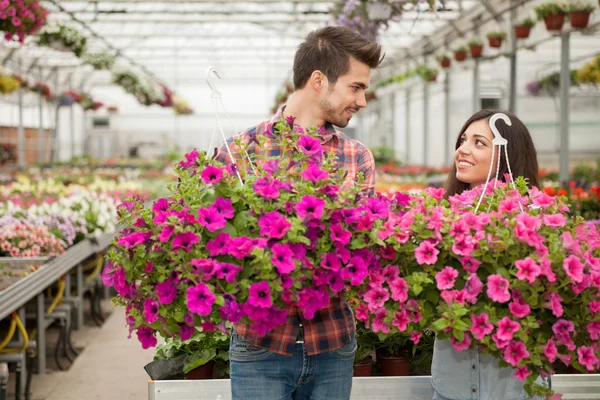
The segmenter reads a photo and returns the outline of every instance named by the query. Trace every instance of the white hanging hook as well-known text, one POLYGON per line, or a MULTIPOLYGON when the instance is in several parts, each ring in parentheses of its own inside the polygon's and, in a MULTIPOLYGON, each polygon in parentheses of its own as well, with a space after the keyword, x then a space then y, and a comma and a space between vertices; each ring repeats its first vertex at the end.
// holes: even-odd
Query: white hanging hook
POLYGON ((221 97, 221 93, 216 89, 216 87, 212 81, 212 77, 211 76, 213 72, 219 80, 220 78, 222 80, 220 70, 213 66, 207 68, 205 75, 206 81, 212 92, 210 96, 214 98, 221 97))
POLYGON ((506 146, 508 142, 505 138, 503 138, 496 126, 496 122, 501 118, 508 126, 512 126, 512 123, 510 119, 506 114, 500 113, 496 113, 490 118, 489 123, 490 128, 494 135, 494 139, 492 143, 495 145, 506 146))

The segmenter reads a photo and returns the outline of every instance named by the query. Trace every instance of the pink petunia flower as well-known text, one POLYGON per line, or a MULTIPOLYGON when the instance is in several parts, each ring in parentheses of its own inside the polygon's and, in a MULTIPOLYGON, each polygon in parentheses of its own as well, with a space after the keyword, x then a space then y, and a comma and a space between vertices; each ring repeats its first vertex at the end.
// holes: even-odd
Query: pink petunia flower
POLYGON ((475 244, 472 237, 468 235, 464 235, 462 236, 458 236, 456 237, 452 247, 452 250, 455 254, 460 255, 467 257, 470 256, 475 249, 475 244))
POLYGON ((486 292, 489 298, 495 301, 500 303, 504 303, 509 301, 511 297, 509 291, 509 284, 508 280, 497 274, 493 274, 488 277, 488 287, 486 292))
POLYGON ((159 236, 158 235, 158 240, 163 243, 164 243, 168 242, 171 236, 175 229, 175 227, 171 225, 168 225, 164 226, 159 236))
POLYGON ((564 227, 567 221, 566 217, 565 217, 561 214, 553 214, 551 215, 544 215, 543 217, 543 221, 546 226, 555 227, 564 227))
POLYGON ((388 290, 382 287, 371 288, 364 296, 364 299, 367 303, 370 310, 374 311, 384 306, 386 301, 388 300, 390 296, 388 290))
POLYGON ((215 238, 208 241, 206 247, 209 252, 210 257, 214 257, 219 255, 223 255, 227 254, 228 250, 229 242, 231 241, 231 237, 229 233, 225 232, 220 232, 215 238))
POLYGON ((172 245, 173 250, 183 249, 188 252, 192 251, 192 247, 199 242, 199 237, 193 232, 189 232, 178 233, 173 240, 172 245))
POLYGON ((428 241, 425 241, 419 245, 415 251, 416 260, 419 265, 427 264, 428 265, 432 265, 436 262, 438 257, 439 251, 433 244, 428 241))
POLYGON ((568 257, 563 261, 563 267, 565 271, 572 281, 578 283, 582 282, 584 278, 584 266, 579 258, 579 257, 572 255, 568 257))
POLYGON ((323 170, 316 165, 312 164, 307 168, 300 174, 302 178, 308 181, 315 183, 328 179, 329 174, 327 171, 323 170))
POLYGON ((523 318, 527 316, 531 313, 531 309, 529 305, 521 298, 514 298, 512 302, 509 303, 509 309, 514 317, 519 318, 523 318))
POLYGON ((453 347, 457 352, 461 352, 469 349, 470 346, 472 342, 472 340, 470 336, 467 332, 465 332, 463 341, 459 341, 454 337, 451 338, 451 344, 453 347))
POLYGON ((549 362, 553 363, 556 359, 558 352, 556 345, 553 338, 550 338, 547 343, 543 346, 544 355, 545 355, 549 362))
POLYGON ((489 322, 489 317, 487 313, 483 313, 478 316, 474 314, 471 315, 472 323, 471 334, 472 332, 474 339, 481 340, 492 332, 495 326, 489 322))
POLYGON ((458 271, 451 267, 447 266, 436 274, 435 278, 437 285, 438 290, 452 289, 458 276, 458 271))
POLYGON ((158 302, 154 299, 150 298, 147 298, 144 302, 144 317, 147 323, 151 324, 155 322, 158 318, 159 306, 158 302))
POLYGON ((231 199, 225 199, 219 196, 215 201, 212 206, 223 218, 227 219, 231 219, 236 215, 233 208, 231 199))
POLYGON ((505 347, 503 355, 504 360, 514 367, 517 367, 518 363, 523 359, 528 358, 530 354, 529 353, 524 343, 520 341, 511 340, 509 344, 505 347))
POLYGON ((595 354, 594 347, 582 346, 577 349, 578 359, 579 363, 585 366, 589 372, 593 372, 597 367, 600 362, 595 354))
POLYGON ((402 332, 406 331, 408 324, 412 321, 408 318, 408 314, 406 310, 403 310, 397 313, 392 321, 392 325, 396 327, 400 332, 402 332))
POLYGON ((276 211, 272 211, 264 215, 259 218, 258 223, 260 230, 260 234, 269 238, 273 238, 280 239, 284 237, 291 227, 291 224, 286 217, 282 214, 276 211))
POLYGON ((170 304, 177 298, 177 288, 173 285, 173 281, 170 279, 167 280, 156 285, 156 291, 158 299, 160 303, 165 305, 170 304))
POLYGON ((227 283, 235 283, 238 273, 242 271, 242 267, 233 264, 227 263, 217 263, 216 265, 215 272, 218 279, 225 279, 227 283))
POLYGON ((594 257, 590 251, 586 251, 584 254, 584 261, 585 259, 587 265, 593 269, 593 270, 600 271, 600 258, 598 258, 594 257))
POLYGON ((201 174, 201 178, 203 179, 205 183, 210 184, 215 184, 219 183, 223 176, 223 169, 221 168, 209 165, 210 166, 205 167, 201 174))
POLYGON ((460 261, 463 267, 467 272, 474 273, 478 270, 479 267, 482 263, 476 259, 470 256, 465 256, 467 257, 462 257, 460 261))
POLYGON ((519 366, 521 367, 517 367, 517 369, 514 375, 514 377, 518 378, 519 380, 524 381, 531 373, 526 366, 519 366))
POLYGON ((416 332, 412 331, 410 335, 410 339, 415 345, 418 344, 423 334, 420 332, 416 332))
POLYGON ((152 328, 146 327, 140 327, 136 331, 138 339, 141 343, 143 349, 145 349, 156 346, 157 340, 155 336, 155 332, 152 328))
POLYGON ((248 303, 248 304, 255 307, 264 308, 269 308, 273 305, 269 283, 264 281, 250 285, 248 303))
POLYGON ((339 271, 341 267, 341 263, 339 257, 334 253, 326 253, 322 259, 321 264, 322 267, 328 270, 337 271, 339 271))
POLYGON ((238 259, 243 259, 249 256, 255 247, 253 240, 245 236, 240 237, 232 238, 230 243, 228 244, 227 251, 228 254, 238 259))
POLYGON ((592 340, 598 340, 600 333, 600 321, 594 321, 589 323, 586 327, 586 331, 587 330, 592 340))
POLYGON ((404 303, 408 298, 408 292, 409 288, 407 283, 404 278, 397 278, 388 283, 392 294, 392 299, 397 302, 404 303))
POLYGON ((303 153, 312 156, 317 156, 323 153, 323 148, 320 142, 317 138, 312 137, 308 135, 304 135, 300 137, 297 143, 298 146, 303 153))
POLYGON ((557 317, 561 317, 563 314, 563 307, 561 303, 563 300, 559 294, 555 293, 550 293, 545 296, 545 299, 548 301, 544 305, 545 308, 551 309, 553 314, 557 317))
POLYGON ((343 280, 347 281, 350 280, 351 285, 359 285, 364 279, 368 274, 368 265, 362 257, 355 256, 351 258, 349 263, 347 267, 342 269, 340 275, 343 280))
POLYGON ((519 280, 527 280, 531 284, 533 284, 538 276, 541 274, 541 269, 530 256, 523 260, 519 260, 515 262, 515 266, 517 267, 517 271, 516 275, 519 280))
POLYGON ((483 284, 477 275, 474 273, 466 280, 464 291, 466 300, 473 304, 477 304, 477 298, 483 290, 483 284))
POLYGON ((343 228, 341 224, 337 223, 330 226, 330 238, 334 243, 338 243, 343 246, 347 245, 350 241, 352 235, 351 232, 343 228))
POLYGON ((198 211, 198 223, 209 230, 211 232, 224 228, 226 226, 227 222, 223 215, 218 212, 216 208, 212 207, 206 208, 200 208, 198 211))
POLYGON ((200 283, 195 286, 188 288, 186 292, 186 300, 187 306, 190 311, 199 315, 206 315, 210 314, 212 309, 212 305, 215 303, 216 297, 209 287, 203 283, 200 283))
POLYGON ((501 340, 512 340, 513 336, 521 327, 520 323, 513 321, 508 317, 504 317, 498 322, 497 337, 501 340))

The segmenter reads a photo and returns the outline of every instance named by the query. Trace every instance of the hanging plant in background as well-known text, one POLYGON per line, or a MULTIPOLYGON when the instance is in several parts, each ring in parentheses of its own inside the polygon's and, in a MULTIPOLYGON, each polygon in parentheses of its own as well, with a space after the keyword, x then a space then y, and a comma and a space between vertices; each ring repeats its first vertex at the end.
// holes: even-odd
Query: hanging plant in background
POLYGON ((45 8, 41 6, 39 0, 22 0, 18 1, 0 0, 0 32, 4 32, 4 39, 8 41, 18 40, 22 44, 26 36, 32 35, 39 31, 46 23, 49 12, 45 8))
POLYGON ((490 32, 486 35, 488 39, 489 45, 489 47, 494 48, 499 48, 502 46, 502 42, 507 39, 505 38, 507 37, 506 32, 502 31, 494 31, 490 32))
POLYGON ((379 81, 374 87, 374 91, 385 87, 395 83, 401 83, 408 79, 413 77, 416 75, 416 71, 412 70, 404 73, 396 74, 391 77, 384 80, 379 81))
POLYGON ((566 12, 567 14, 567 9, 563 3, 555 2, 548 2, 540 5, 534 8, 539 20, 544 22, 548 31, 560 31, 564 23, 566 12))
POLYGON ((48 100, 51 98, 51 94, 52 94, 50 87, 45 83, 41 82, 37 82, 31 87, 31 91, 34 92, 38 93, 42 96, 48 100))
POLYGON ((18 89, 20 88, 20 81, 15 78, 9 75, 0 75, 0 93, 6 95, 12 93, 18 89))
POLYGON ((591 14, 595 11, 595 6, 588 3, 585 3, 576 1, 571 3, 567 6, 567 10, 569 14, 570 24, 572 28, 579 29, 583 29, 587 27, 589 23, 589 19, 591 14))
POLYGON ((166 86, 162 85, 161 85, 164 97, 164 98, 165 99, 158 104, 162 107, 172 107, 173 105, 173 92, 169 90, 166 86))
POLYGON ((91 65, 94 69, 99 70, 111 70, 115 62, 116 58, 115 56, 108 53, 87 53, 83 55, 82 59, 85 64, 91 65))
POLYGON ((419 65, 416 70, 416 74, 420 77, 421 77, 423 81, 428 82, 436 82, 439 71, 438 69, 434 68, 427 67, 426 65, 419 65))
POLYGON ((529 17, 527 17, 516 24, 514 28, 515 33, 515 37, 518 39, 525 39, 529 37, 532 28, 536 25, 536 21, 533 19, 529 17))
POLYGON ((175 94, 173 94, 173 108, 175 112, 176 115, 189 115, 193 114, 193 110, 187 103, 187 102, 180 97, 175 94))
POLYGON ((471 55, 474 58, 478 58, 482 56, 483 48, 483 43, 481 39, 475 38, 471 40, 467 43, 469 47, 471 55))
POLYGON ((600 84, 600 55, 598 55, 592 61, 587 64, 577 72, 577 81, 581 84, 589 84, 596 85, 600 84))
POLYGON ((52 48, 59 51, 69 51, 74 53, 79 58, 85 53, 87 46, 87 38, 73 28, 58 24, 56 26, 43 29, 38 35, 38 45, 52 48))
POLYGON ((105 105, 102 102, 96 101, 88 94, 83 92, 82 96, 81 105, 85 112, 90 110, 95 111, 99 109, 105 105))
POLYGON ((454 54, 454 57, 457 62, 461 62, 465 61, 467 57, 468 47, 463 45, 461 45, 453 50, 454 54))
MULTIPOLYGON (((533 96, 556 96, 560 89, 560 72, 556 72, 549 75, 543 77, 539 80, 530 82, 525 86, 529 94, 533 96)), ((571 70, 571 86, 577 86, 579 82, 578 79, 578 70, 571 70)))
POLYGON ((445 69, 450 67, 451 65, 451 61, 450 57, 446 54, 441 54, 437 56, 436 57, 437 61, 439 62, 441 67, 445 69))

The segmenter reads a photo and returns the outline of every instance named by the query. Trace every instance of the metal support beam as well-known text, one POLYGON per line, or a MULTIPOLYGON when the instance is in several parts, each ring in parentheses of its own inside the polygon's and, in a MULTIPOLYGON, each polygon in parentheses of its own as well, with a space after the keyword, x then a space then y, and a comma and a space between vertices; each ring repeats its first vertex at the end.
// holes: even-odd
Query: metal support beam
MULTIPOLYGON (((39 133, 38 142, 38 148, 39 152, 38 157, 38 162, 42 164, 45 160, 45 133, 43 127, 43 96, 40 92, 38 95, 39 117, 39 128, 38 135, 39 133)), ((42 76, 42 68, 38 66, 40 77, 42 76)))
MULTIPOLYGON (((74 123, 75 125, 74 114, 74 107, 72 103, 69 107, 70 115, 70 138, 71 150, 70 155, 72 160, 75 156, 75 128, 74 123)), ((72 88, 73 86, 73 82, 72 75, 70 75, 69 78, 69 87, 72 88)))
MULTIPOLYGON (((19 87, 18 92, 18 114, 19 118, 18 135, 18 165, 21 170, 25 167, 25 143, 24 128, 23 105, 23 88, 19 87)), ((19 58, 17 61, 17 70, 19 74, 22 74, 22 60, 19 58)))
POLYGON ((450 100, 451 102, 450 93, 450 70, 447 70, 445 79, 444 84, 444 142, 444 165, 449 165, 451 160, 450 153, 451 155, 450 134, 450 100))
POLYGON ((411 112, 410 108, 411 100, 411 92, 410 88, 406 88, 406 97, 405 102, 406 100, 405 111, 405 131, 406 137, 405 135, 406 155, 406 163, 409 164, 410 162, 410 124, 411 112))
POLYGON ((492 5, 489 0, 481 0, 481 2, 487 10, 497 22, 502 22, 503 20, 501 14, 497 12, 497 11, 492 5))
POLYGON ((570 121, 569 110, 570 105, 569 98, 569 91, 571 82, 570 65, 570 33, 566 32, 561 37, 561 59, 560 82, 560 130, 561 134, 560 141, 560 171, 559 176, 562 183, 568 182, 570 178, 569 169, 569 125, 570 121))
MULTIPOLYGON (((513 7, 510 12, 510 43, 511 47, 510 64, 510 74, 509 83, 510 87, 509 92, 509 104, 508 108, 510 112, 516 113, 516 103, 517 81, 517 40, 515 34, 514 27, 516 23, 517 13, 517 9, 513 7)), ((519 0, 511 0, 511 4, 513 5, 519 0)))
POLYGON ((423 93, 424 97, 423 100, 424 104, 423 121, 423 166, 428 166, 429 140, 429 106, 430 106, 429 102, 430 98, 429 93, 429 83, 423 80, 423 93))
POLYGON ((473 113, 477 112, 481 109, 480 102, 480 64, 478 59, 475 59, 474 63, 473 74, 473 92, 472 96, 473 104, 472 103, 473 113))

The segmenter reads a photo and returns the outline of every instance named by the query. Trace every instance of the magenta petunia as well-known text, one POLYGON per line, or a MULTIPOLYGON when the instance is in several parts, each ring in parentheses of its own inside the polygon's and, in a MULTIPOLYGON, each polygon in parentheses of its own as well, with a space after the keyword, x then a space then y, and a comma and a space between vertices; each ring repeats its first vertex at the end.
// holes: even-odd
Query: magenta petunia
POLYGON ((563 300, 561 296, 556 293, 550 293, 545 296, 545 299, 548 301, 544 305, 545 308, 551 309, 553 314, 557 317, 562 317, 564 311, 562 304, 561 304, 563 300))
POLYGON ((168 211, 170 206, 169 207, 169 203, 168 199, 164 198, 157 199, 154 203, 152 208, 155 213, 162 211, 168 211))
POLYGON ((270 308, 273 304, 271 295, 271 291, 269 283, 265 281, 261 281, 261 282, 250 285, 249 293, 248 304, 255 307, 264 308, 270 308))
POLYGON ((329 173, 316 165, 313 164, 308 167, 300 174, 302 178, 308 181, 315 183, 328 179, 329 173))
POLYGON ((226 219, 230 219, 234 217, 235 213, 233 208, 231 199, 225 199, 219 196, 215 201, 212 206, 222 217, 226 219))
POLYGON ((223 294, 225 305, 221 307, 219 312, 221 317, 231 322, 236 323, 241 319, 243 315, 242 310, 238 303, 236 301, 235 296, 228 293, 223 294))
POLYGON ((465 256, 460 259, 461 263, 463 267, 467 272, 474 273, 478 270, 479 267, 482 263, 476 259, 470 256, 465 256))
POLYGON ((118 240, 117 245, 123 246, 130 249, 135 247, 146 242, 153 234, 149 232, 136 232, 129 235, 123 236, 118 240))
POLYGON ((471 334, 472 332, 474 339, 481 340, 492 332, 495 326, 489 322, 489 317, 487 313, 483 313, 478 316, 474 314, 471 315, 472 323, 471 334))
POLYGON ((377 198, 372 197, 367 200, 365 207, 367 212, 375 219, 387 219, 389 212, 389 207, 388 202, 377 198))
POLYGON ((230 234, 226 232, 220 232, 215 238, 210 240, 207 242, 206 249, 209 253, 210 257, 214 257, 219 255, 223 255, 227 254, 229 245, 231 238, 230 234))
POLYGON ((195 328, 191 326, 185 324, 181 324, 183 325, 180 325, 180 330, 179 334, 180 336, 180 340, 184 342, 188 340, 193 336, 195 332, 195 328))
POLYGON ((159 236, 158 235, 158 240, 163 243, 164 243, 168 242, 176 227, 169 225, 166 226, 164 226, 159 236))
POLYGON ((291 224, 287 218, 282 214, 276 211, 272 211, 262 216, 258 219, 258 223, 260 230, 260 235, 265 237, 278 239, 282 239, 289 230, 291 228, 291 224))
POLYGON ((472 340, 469 334, 465 332, 463 341, 459 341, 454 337, 451 338, 451 344, 453 347, 457 352, 461 352, 467 350, 470 346, 472 342, 472 340))
POLYGON ((392 321, 392 325, 396 327, 400 332, 404 332, 407 328, 409 323, 411 322, 409 318, 408 319, 408 314, 406 310, 403 310, 397 313, 392 321))
POLYGON ((345 287, 345 283, 338 272, 336 271, 331 270, 327 272, 326 277, 326 283, 333 292, 337 292, 342 291, 345 287))
POLYGON ((309 195, 305 195, 300 202, 296 204, 295 209, 299 217, 303 219, 310 218, 319 219, 323 216, 323 212, 325 207, 325 201, 321 199, 314 196, 309 195))
POLYGON ((294 259, 294 254, 291 249, 289 245, 277 243, 272 246, 272 256, 271 260, 273 264, 277 269, 280 274, 288 274, 296 268, 296 265, 294 259))
POLYGON ((558 352, 556 345, 553 338, 550 338, 547 343, 543 347, 544 354, 548 360, 552 363, 555 361, 557 356, 558 352))
POLYGON ((251 254, 255 246, 254 245, 253 240, 245 236, 233 238, 229 244, 227 250, 228 254, 238 259, 243 259, 251 254))
POLYGON ((351 232, 343 228, 341 224, 337 223, 330 226, 330 238, 334 243, 338 243, 343 246, 347 245, 350 241, 352 235, 351 232))
POLYGON ((183 168, 189 168, 195 166, 196 166, 196 160, 200 155, 196 149, 195 148, 192 152, 185 154, 185 160, 183 160, 179 162, 179 166, 183 168))
POLYGON ((216 184, 220 182, 223 176, 223 169, 221 168, 209 165, 209 166, 205 167, 203 171, 201 173, 201 177, 204 181, 205 183, 210 184, 216 184))
POLYGON ((508 280, 497 274, 494 274, 489 276, 487 281, 488 285, 486 292, 489 298, 496 302, 505 303, 509 301, 511 297, 509 291, 509 284, 508 280))
POLYGON ((514 317, 519 318, 523 318, 527 316, 531 313, 531 309, 529 305, 521 298, 516 298, 511 302, 509 304, 509 309, 514 317))
POLYGON ((200 283, 195 286, 188 288, 186 292, 186 301, 189 311, 196 313, 199 315, 209 315, 212 309, 212 305, 215 303, 216 297, 209 287, 203 283, 200 283))
POLYGON ((221 279, 225 279, 227 283, 235 283, 238 273, 242 271, 242 267, 233 264, 227 263, 218 263, 216 267, 216 274, 217 278, 221 279))
POLYGON ((470 275, 465 284, 465 288, 464 289, 466 301, 468 301, 472 304, 477 304, 479 294, 483 291, 483 286, 484 286, 482 282, 477 275, 474 273, 470 275))
POLYGON ((323 154, 323 148, 320 142, 317 138, 312 137, 308 135, 302 135, 298 141, 297 144, 301 151, 305 154, 312 156, 317 156, 323 154))
POLYGON ((156 285, 156 290, 158 301, 162 304, 171 304, 177 297, 177 288, 173 285, 173 281, 169 279, 156 285))
POLYGON ((551 215, 544 215, 543 217, 543 221, 546 226, 555 227, 563 227, 565 226, 567 222, 567 218, 561 214, 553 214, 551 215))
POLYGON ((430 241, 425 241, 419 245, 415 250, 415 254, 417 262, 420 265, 426 264, 431 265, 435 264, 438 258, 439 251, 430 241))
POLYGON ((114 265, 112 261, 108 261, 101 275, 101 277, 102 281, 105 286, 110 287, 114 286, 114 278, 115 270, 114 265))
POLYGON ((519 366, 521 367, 517 367, 515 374, 514 372, 514 377, 522 381, 526 380, 526 379, 531 373, 526 366, 519 366))
POLYGON ((158 302, 154 299, 150 298, 147 298, 144 302, 144 317, 147 323, 151 324, 155 322, 158 318, 159 306, 158 302))
POLYGON ((592 340, 598 340, 598 339, 600 335, 600 321, 594 321, 589 323, 586 327, 586 331, 587 330, 592 340))
POLYGON ((409 286, 404 278, 397 278, 390 281, 389 284, 392 296, 392 300, 397 302, 404 303, 408 298, 408 292, 409 286))
POLYGON ((363 282, 364 278, 368 275, 368 265, 362 257, 357 257, 355 256, 351 258, 349 263, 347 267, 342 269, 340 275, 343 280, 347 281, 350 280, 351 285, 358 285, 363 282))
POLYGON ((280 193, 279 192, 279 186, 278 181, 273 181, 266 178, 259 178, 254 184, 254 189, 258 195, 262 196, 266 199, 275 199, 279 198, 280 193))
POLYGON ((329 293, 326 288, 322 287, 317 288, 313 287, 305 287, 298 292, 298 299, 297 304, 304 318, 311 320, 317 311, 329 305, 330 301, 329 293))
POLYGON ((145 349, 156 346, 157 342, 155 335, 155 331, 148 327, 141 327, 137 329, 137 334, 138 338, 142 345, 142 348, 145 349))
POLYGON ((207 280, 213 277, 216 272, 217 268, 217 262, 212 259, 192 259, 189 263, 197 268, 197 272, 203 280, 207 280))
POLYGON ((224 228, 226 226, 227 222, 223 215, 218 212, 216 208, 212 207, 206 208, 200 208, 198 211, 198 223, 206 228, 211 232, 224 228))
POLYGON ((455 269, 447 266, 436 274, 435 278, 437 285, 438 290, 452 289, 458 276, 458 271, 455 269))
POLYGON ((193 232, 189 232, 178 233, 173 240, 172 245, 173 250, 183 249, 188 252, 192 251, 192 247, 199 242, 199 237, 193 232))
POLYGON ((587 347, 589 346, 582 346, 577 349, 578 360, 581 365, 585 366, 588 371, 591 372, 595 371, 600 363, 600 362, 595 354, 595 346, 587 347))
POLYGON ((321 266, 324 268, 328 270, 339 271, 341 267, 341 263, 339 257, 334 253, 326 253, 322 258, 321 262, 321 266))

